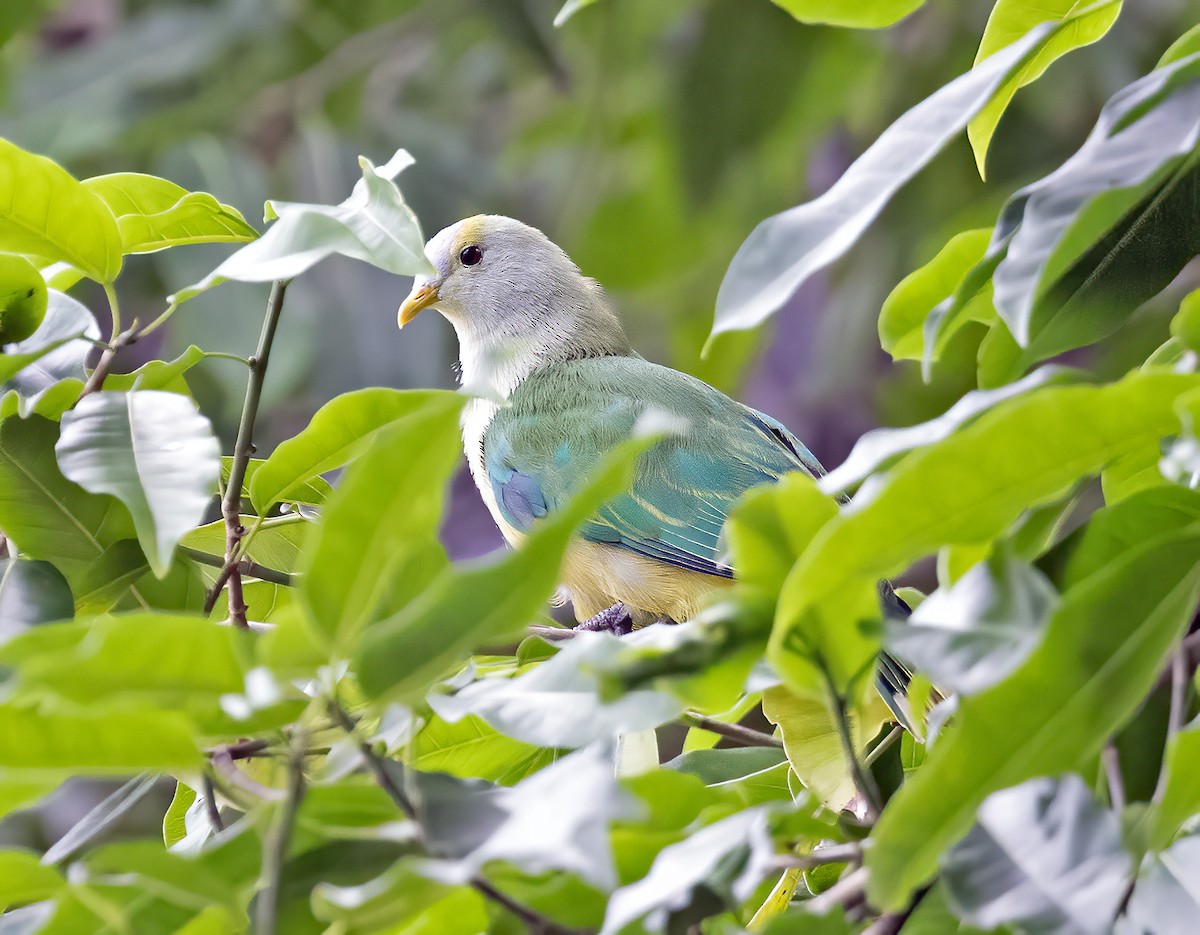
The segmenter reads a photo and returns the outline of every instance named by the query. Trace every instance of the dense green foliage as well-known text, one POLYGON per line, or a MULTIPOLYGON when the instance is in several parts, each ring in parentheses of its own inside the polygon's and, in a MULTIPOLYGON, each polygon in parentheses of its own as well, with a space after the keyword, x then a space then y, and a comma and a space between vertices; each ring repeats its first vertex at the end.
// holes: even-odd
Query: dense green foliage
MULTIPOLYGON (((1192 23, 1176 23, 1149 63, 1107 88, 1064 152, 1004 153, 997 181, 966 210, 935 195, 948 146, 974 171, 1006 134, 1005 111, 1041 94, 1049 66, 1124 28, 1122 4, 998 0, 974 41, 976 67, 939 75, 880 126, 825 194, 761 221, 734 255, 741 228, 784 206, 755 189, 786 190, 797 129, 828 126, 820 99, 764 95, 799 48, 817 58, 811 92, 839 73, 863 95, 884 66, 854 33, 802 24, 878 29, 937 15, 918 0, 746 0, 743 21, 723 1, 706 4, 683 79, 730 128, 716 133, 682 105, 672 127, 637 112, 631 94, 601 90, 640 158, 641 175, 594 207, 572 245, 584 270, 643 302, 717 297, 706 363, 693 358, 708 323, 668 308, 673 360, 723 384, 733 382, 751 345, 736 333, 782 318, 831 264, 868 264, 893 290, 869 304, 882 346, 906 375, 891 386, 913 424, 863 434, 842 465, 816 481, 799 475, 745 496, 725 530, 738 582, 694 621, 617 636, 561 630, 545 613, 572 533, 624 483, 647 438, 633 438, 598 467, 588 488, 511 552, 455 563, 444 548, 447 491, 460 461, 459 392, 357 387, 312 410, 272 449, 261 440, 275 381, 295 378, 288 326, 327 257, 348 257, 400 276, 426 271, 413 159, 404 148, 379 166, 363 157, 352 193, 337 204, 268 201, 262 235, 232 204, 152 175, 121 171, 79 180, 38 150, 111 171, 106 147, 121 134, 138 169, 156 134, 222 129, 207 92, 162 106, 122 72, 56 135, 48 129, 61 103, 14 75, 8 139, 0 144, 0 326, 17 328, 0 353, 0 816, 37 808, 72 776, 127 779, 46 849, 0 848, 0 931, 182 933, 685 932, 1190 932, 1200 868, 1195 612, 1200 592, 1200 298, 1185 267, 1200 251, 1200 43, 1192 23), (924 264, 904 277, 891 268, 907 242, 876 263, 863 238, 902 241, 906 192, 924 184, 924 264), (895 726, 873 687, 882 649, 913 666, 908 731, 895 726), (911 619, 883 619, 877 585, 934 557, 930 594, 904 588, 911 619), (217 306, 246 317, 246 295, 267 302, 258 342, 227 351, 217 306), (196 341, 124 373, 122 364, 184 323, 196 341), (160 837, 123 821, 172 785, 160 837), (212 366, 244 381, 235 427, 212 366), (206 244, 235 244, 215 260, 173 262, 206 244), (735 52, 719 74, 703 65, 728 40, 735 52), (775 733, 740 724, 761 707, 775 733), (660 764, 659 748, 683 736, 681 755, 660 764)), ((364 2, 334 54, 265 52, 253 80, 332 98, 346 90, 317 66, 349 68, 410 35, 461 38, 461 25, 415 22, 364 2)), ((182 76, 237 53, 238 31, 269 32, 271 16, 232 2, 215 18, 193 7, 141 13, 128 29, 174 36, 171 62, 150 55, 141 74, 182 76)), ((559 11, 555 35, 526 8, 497 19, 546 74, 605 55, 568 36, 588 21, 630 26, 618 0, 573 0, 559 11)), ((610 77, 628 90, 676 7, 642 15, 610 77)), ((526 125, 518 149, 554 177, 555 128, 526 125)), ((28 19, 0 13, 0 36, 28 29, 38 5, 28 19)), ((321 341, 348 344, 350 319, 336 318, 321 341)), ((645 92, 666 112, 674 99, 656 85, 645 92)))

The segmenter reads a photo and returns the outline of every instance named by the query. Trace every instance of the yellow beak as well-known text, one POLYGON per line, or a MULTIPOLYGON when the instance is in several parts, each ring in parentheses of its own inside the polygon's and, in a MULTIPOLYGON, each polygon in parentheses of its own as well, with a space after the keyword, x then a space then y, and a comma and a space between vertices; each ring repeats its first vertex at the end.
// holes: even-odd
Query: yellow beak
POLYGON ((437 287, 433 285, 421 285, 414 288, 398 309, 398 325, 401 329, 410 322, 424 309, 436 303, 439 297, 437 287))

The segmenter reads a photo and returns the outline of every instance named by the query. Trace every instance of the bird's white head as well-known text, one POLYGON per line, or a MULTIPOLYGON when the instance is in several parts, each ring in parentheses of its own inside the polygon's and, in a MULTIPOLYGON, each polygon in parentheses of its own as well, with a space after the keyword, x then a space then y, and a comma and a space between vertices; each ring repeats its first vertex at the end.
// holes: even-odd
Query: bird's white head
POLYGON ((481 214, 458 222, 437 233, 426 245, 426 253, 436 272, 415 279, 412 291, 399 308, 398 321, 401 329, 426 308, 435 308, 453 324, 459 339, 464 386, 506 398, 519 382, 540 366, 572 358, 629 353, 629 346, 619 321, 597 283, 583 276, 567 254, 540 231, 508 217, 481 214))

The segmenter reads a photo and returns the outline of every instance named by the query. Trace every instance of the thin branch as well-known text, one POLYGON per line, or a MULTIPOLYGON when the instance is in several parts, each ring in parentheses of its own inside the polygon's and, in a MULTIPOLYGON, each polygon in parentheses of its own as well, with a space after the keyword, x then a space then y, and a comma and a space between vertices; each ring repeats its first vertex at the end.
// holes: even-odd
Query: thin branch
POLYGON ((900 911, 882 915, 878 918, 864 931, 863 935, 898 935, 911 915, 930 890, 932 886, 926 886, 915 895, 906 908, 900 911))
MULTIPOLYGON (((387 765, 393 762, 380 757, 366 741, 360 739, 356 730, 356 722, 350 714, 336 702, 331 700, 328 705, 331 715, 343 730, 354 739, 369 769, 378 785, 386 792, 400 811, 409 819, 418 823, 419 836, 424 837, 414 805, 389 771, 387 765)), ((545 935, 569 935, 573 930, 560 925, 509 897, 484 878, 475 875, 468 883, 483 896, 501 906, 523 921, 529 932, 545 935)))
MULTIPOLYGON (((242 558, 233 564, 242 575, 285 586, 295 586, 297 582, 294 575, 263 566, 247 558, 242 558)), ((225 570, 226 561, 221 557, 188 547, 180 547, 180 552, 198 563, 222 569, 222 573, 226 575, 225 570)), ((213 594, 219 593, 219 588, 214 587, 213 594)))
POLYGON ((526 630, 532 635, 536 635, 550 642, 561 642, 569 640, 576 636, 576 631, 570 628, 539 625, 529 625, 526 630))
POLYGON ((224 824, 220 814, 219 806, 217 802, 215 787, 211 776, 206 770, 201 777, 203 785, 201 794, 203 795, 206 812, 213 829, 218 833, 224 830, 224 824))
POLYGON ((859 868, 844 877, 827 890, 805 903, 805 908, 815 914, 822 915, 840 905, 848 912, 865 905, 865 893, 868 876, 866 868, 859 868))
POLYGON ((206 612, 210 612, 222 588, 228 587, 230 618, 236 626, 248 628, 247 611, 242 588, 242 573, 237 564, 239 547, 244 530, 240 522, 241 493, 249 460, 254 451, 253 433, 271 350, 282 310, 288 281, 279 279, 272 286, 256 353, 250 360, 250 372, 225 494, 222 500, 222 514, 226 528, 225 565, 206 603, 206 612))
MULTIPOLYGON (((1193 672, 1200 667, 1200 629, 1184 637, 1180 646, 1188 671, 1193 672)), ((1174 668, 1174 658, 1171 663, 1163 671, 1155 687, 1160 688, 1172 683, 1174 668)))
POLYGON ((782 748, 783 742, 769 734, 737 724, 724 722, 690 712, 681 716, 680 721, 690 726, 715 733, 741 746, 753 746, 782 748))
POLYGON ((103 352, 95 368, 89 376, 81 393, 79 399, 83 398, 102 389, 116 356, 121 349, 132 343, 135 339, 136 322, 128 331, 117 333, 103 352))
POLYGON ((297 813, 305 791, 302 755, 294 751, 289 758, 289 766, 287 794, 263 843, 262 873, 264 885, 256 900, 256 935, 275 935, 277 928, 279 899, 283 881, 283 871, 297 813))
POLYGON ((807 854, 786 856, 780 858, 773 864, 781 869, 791 868, 805 870, 836 863, 861 863, 863 856, 863 848, 860 842, 852 842, 821 847, 807 854))

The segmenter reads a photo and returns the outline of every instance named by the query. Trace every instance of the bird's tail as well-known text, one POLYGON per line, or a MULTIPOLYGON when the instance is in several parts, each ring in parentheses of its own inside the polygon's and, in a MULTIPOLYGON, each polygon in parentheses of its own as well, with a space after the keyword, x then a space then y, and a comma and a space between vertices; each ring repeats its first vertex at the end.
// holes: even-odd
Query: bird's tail
MULTIPOLYGON (((884 702, 897 718, 898 723, 919 740, 924 741, 924 732, 920 726, 925 719, 914 716, 908 697, 908 690, 913 674, 911 670, 887 651, 880 653, 876 678, 876 687, 884 702)), ((880 582, 880 596, 885 618, 893 620, 906 620, 913 611, 895 592, 889 582, 880 582)))

